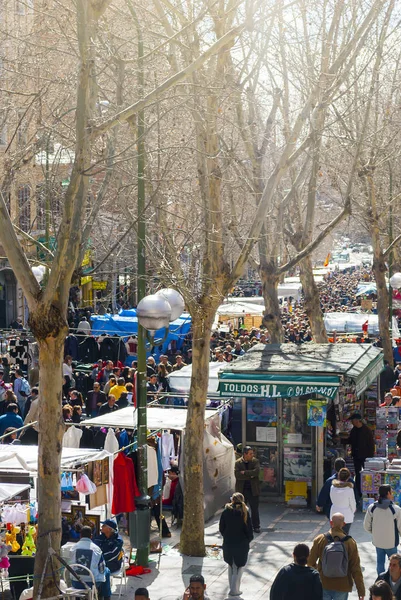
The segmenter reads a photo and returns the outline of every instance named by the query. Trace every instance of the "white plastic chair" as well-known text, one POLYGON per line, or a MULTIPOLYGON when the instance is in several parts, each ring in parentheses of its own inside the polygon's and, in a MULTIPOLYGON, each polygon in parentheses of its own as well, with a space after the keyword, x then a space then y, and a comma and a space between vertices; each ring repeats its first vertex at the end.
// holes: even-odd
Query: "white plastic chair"
POLYGON ((126 568, 125 557, 124 555, 121 565, 120 570, 112 573, 110 573, 110 581, 112 585, 114 578, 122 580, 121 581, 119 587, 119 596, 118 594, 119 599, 121 598, 123 585, 124 585, 124 594, 128 593, 127 592, 127 579, 126 568))

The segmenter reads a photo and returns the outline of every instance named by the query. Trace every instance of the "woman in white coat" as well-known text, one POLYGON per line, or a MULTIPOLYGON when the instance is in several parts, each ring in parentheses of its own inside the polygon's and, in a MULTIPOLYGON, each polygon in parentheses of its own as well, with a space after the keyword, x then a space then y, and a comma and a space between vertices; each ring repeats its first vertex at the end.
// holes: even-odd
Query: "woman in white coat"
POLYGON ((330 519, 334 513, 340 513, 344 515, 345 524, 343 528, 344 532, 348 534, 354 519, 354 514, 356 510, 356 504, 353 484, 349 480, 351 476, 350 472, 346 467, 339 470, 337 479, 334 479, 330 491, 330 496, 332 503, 330 514, 330 519))

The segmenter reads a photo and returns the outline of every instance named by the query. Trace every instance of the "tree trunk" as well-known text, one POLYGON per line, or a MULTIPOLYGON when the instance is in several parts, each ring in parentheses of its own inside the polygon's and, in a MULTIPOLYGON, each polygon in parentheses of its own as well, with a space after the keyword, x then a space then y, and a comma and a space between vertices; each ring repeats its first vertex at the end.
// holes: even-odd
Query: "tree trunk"
POLYGON ((300 263, 300 278, 303 290, 305 310, 307 314, 310 324, 313 340, 315 343, 327 343, 328 341, 327 334, 324 323, 323 314, 321 309, 319 292, 313 274, 312 260, 309 254, 300 263))
MULTIPOLYGON (((40 579, 44 571, 49 545, 58 553, 60 549, 61 535, 61 511, 60 470, 62 446, 62 440, 65 428, 62 416, 62 366, 64 341, 67 329, 64 321, 56 311, 50 310, 54 313, 53 332, 49 331, 50 327, 46 327, 48 333, 45 338, 41 329, 44 323, 39 314, 31 314, 29 321, 31 328, 37 339, 39 346, 40 379, 39 384, 40 396, 39 423, 38 472, 38 539, 42 542, 37 544, 37 553, 35 558, 34 581, 36 598, 40 583, 40 579)), ((59 580, 58 565, 54 566, 55 576, 53 576, 50 562, 46 570, 41 596, 43 599, 58 594, 56 584, 59 580)), ((52 321, 50 313, 47 318, 46 326, 52 321)))
POLYGON ((387 271, 387 267, 380 247, 375 239, 375 236, 372 236, 372 241, 374 252, 374 257, 372 269, 374 274, 377 290, 377 310, 379 326, 379 331, 382 341, 384 357, 389 363, 391 365, 393 365, 392 341, 390 336, 389 321, 390 323, 389 310, 389 293, 387 288, 385 275, 387 271))
POLYGON ((265 305, 265 310, 262 323, 269 331, 271 343, 283 343, 284 339, 284 334, 281 320, 281 316, 278 295, 279 275, 275 273, 274 267, 272 265, 264 264, 265 265, 260 265, 259 272, 262 284, 262 292, 265 305))
POLYGON ((365 179, 370 212, 370 228, 373 250, 373 265, 372 267, 376 283, 377 291, 377 308, 379 327, 379 331, 382 343, 384 358, 388 361, 390 365, 393 365, 392 341, 390 336, 389 321, 389 296, 386 283, 385 275, 387 271, 387 267, 383 253, 381 241, 381 228, 377 203, 376 190, 374 178, 372 173, 368 172, 365 179))
POLYGON ((192 315, 193 345, 193 365, 196 365, 196 374, 192 375, 184 441, 184 520, 180 543, 180 550, 183 554, 191 556, 205 556, 204 529, 204 504, 203 481, 203 450, 204 420, 209 377, 210 345, 211 328, 215 312, 209 307, 192 315))

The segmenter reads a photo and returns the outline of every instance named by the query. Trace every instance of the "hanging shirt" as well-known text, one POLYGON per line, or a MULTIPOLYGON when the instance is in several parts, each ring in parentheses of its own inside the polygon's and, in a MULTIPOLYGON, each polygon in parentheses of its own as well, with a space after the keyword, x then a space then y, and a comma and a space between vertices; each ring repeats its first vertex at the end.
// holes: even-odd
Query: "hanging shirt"
POLYGON ((170 467, 170 463, 171 459, 175 457, 174 438, 171 433, 163 433, 161 438, 162 458, 163 471, 167 471, 170 467))
POLYGON ((105 443, 103 448, 112 454, 113 454, 118 451, 119 447, 119 443, 117 439, 113 429, 109 428, 107 433, 105 443))
POLYGON ((148 488, 157 485, 159 481, 157 460, 156 449, 148 445, 147 446, 147 452, 148 474, 148 488))
POLYGON ((80 448, 80 442, 82 435, 82 431, 74 426, 70 426, 64 434, 63 439, 62 446, 72 448, 80 448))
POLYGON ((132 460, 126 457, 124 453, 120 451, 117 455, 114 461, 113 468, 113 478, 114 488, 113 492, 112 513, 115 515, 124 512, 134 512, 136 509, 134 498, 140 496, 140 492, 137 486, 135 475, 134 466, 132 460))

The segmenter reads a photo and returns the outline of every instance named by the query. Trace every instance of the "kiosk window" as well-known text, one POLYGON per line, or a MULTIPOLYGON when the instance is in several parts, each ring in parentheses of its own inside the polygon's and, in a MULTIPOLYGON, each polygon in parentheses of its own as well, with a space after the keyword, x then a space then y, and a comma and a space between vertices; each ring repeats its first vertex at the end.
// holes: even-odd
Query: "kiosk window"
POLYGON ((299 444, 311 444, 311 428, 307 424, 307 399, 300 397, 294 397, 290 398, 282 398, 282 431, 284 444, 287 444, 296 446, 299 444))

